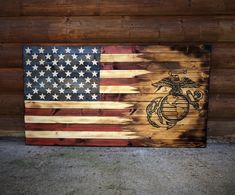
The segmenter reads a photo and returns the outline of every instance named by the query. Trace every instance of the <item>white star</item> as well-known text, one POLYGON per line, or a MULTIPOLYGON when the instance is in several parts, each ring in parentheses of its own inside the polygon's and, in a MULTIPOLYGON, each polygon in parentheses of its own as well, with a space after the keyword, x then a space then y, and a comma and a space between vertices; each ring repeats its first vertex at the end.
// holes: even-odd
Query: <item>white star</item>
POLYGON ((31 50, 28 46, 25 50, 26 53, 31 53, 31 50))
POLYGON ((92 96, 91 94, 92 100, 96 100, 97 99, 97 95, 95 94, 93 94, 92 96))
POLYGON ((72 91, 75 95, 78 91, 77 89, 73 89, 72 91))
POLYGON ((29 89, 30 88, 32 87, 32 84, 29 82, 27 82, 26 85, 29 89))
POLYGON ((54 100, 56 99, 57 100, 58 99, 58 95, 56 94, 55 94, 52 96, 54 100))
POLYGON ((73 54, 72 57, 73 59, 77 59, 77 55, 75 54, 73 54))
POLYGON ((68 88, 70 88, 71 84, 70 83, 66 83, 65 86, 68 88))
POLYGON ((71 96, 72 95, 69 94, 65 95, 65 96, 67 100, 71 100, 71 96))
POLYGON ((72 81, 75 83, 79 80, 75 77, 71 79, 73 80, 72 81))
POLYGON ((60 79, 59 77, 59 82, 64 82, 65 78, 61 77, 60 79))
POLYGON ((35 76, 33 79, 34 82, 38 82, 38 78, 35 76))
POLYGON ((84 99, 84 95, 81 94, 78 96, 80 100, 84 99))
POLYGON ((45 95, 43 94, 41 94, 40 97, 40 99, 45 99, 45 95))
POLYGON ((79 61, 79 65, 83 65, 84 63, 84 62, 81 58, 79 61))
POLYGON ((29 59, 26 61, 26 65, 31 65, 31 61, 29 59))
POLYGON ((49 70, 47 71, 51 70, 51 66, 50 65, 46 65, 48 66, 45 66, 46 70, 49 70))
POLYGON ((55 46, 52 50, 53 53, 57 53, 58 50, 55 46))
POLYGON ((97 77, 98 72, 94 71, 93 70, 92 75, 93 77, 97 77))
POLYGON ((53 65, 57 65, 58 62, 55 58, 52 62, 53 65))
POLYGON ((59 55, 57 56, 59 56, 59 60, 65 59, 64 58, 65 55, 61 54, 59 55))
POLYGON ((92 49, 93 54, 94 53, 98 53, 98 51, 96 47, 92 49))
POLYGON ((57 77, 58 73, 59 72, 56 71, 52 72, 53 77, 57 77))
POLYGON ((25 50, 26 54, 27 54, 31 53, 31 50, 28 46, 25 50))
POLYGON ((61 88, 60 87, 59 91, 62 95, 63 94, 65 90, 61 88))
POLYGON ((40 53, 44 53, 44 49, 42 47, 38 50, 39 52, 40 53))
POLYGON ((53 85, 53 88, 57 88, 58 86, 58 84, 54 82, 52 85, 53 85))
POLYGON ((38 93, 38 89, 36 88, 33 89, 33 94, 37 94, 38 93))
POLYGON ((84 77, 84 72, 82 71, 79 72, 79 77, 84 77))
POLYGON ((92 78, 86 77, 85 80, 86 83, 90 83, 91 79, 92 78))
POLYGON ((65 67, 62 65, 60 65, 59 68, 61 71, 65 71, 64 70, 65 67))
POLYGON ((92 59, 92 63, 93 65, 97 65, 98 63, 98 61, 94 59, 93 61, 92 59))
POLYGON ((66 71, 65 73, 67 77, 71 76, 71 72, 70 71, 66 71))
POLYGON ((42 82, 40 84, 41 89, 42 88, 46 85, 42 82))
POLYGON ((39 62, 41 66, 42 65, 43 65, 45 61, 41 59, 39 62))
POLYGON ((35 52, 32 56, 33 59, 37 59, 38 57, 38 56, 35 52))
POLYGON ((45 72, 44 71, 40 71, 39 73, 40 75, 38 76, 44 76, 45 74, 45 72))
POLYGON ((71 50, 68 46, 65 50, 66 53, 70 53, 71 50))
POLYGON ((27 74, 25 75, 30 77, 32 73, 33 72, 28 71, 25 73, 27 74))
POLYGON ((85 88, 85 93, 88 94, 92 91, 88 88, 86 90, 85 88))
POLYGON ((88 58, 88 61, 91 57, 91 55, 90 54, 86 54, 85 56, 87 60, 88 58))
POLYGON ((50 59, 51 57, 52 56, 48 53, 45 55, 46 59, 50 59))
POLYGON ((92 66, 86 65, 88 66, 85 66, 86 71, 90 71, 91 67, 92 66))
POLYGON ((84 87, 84 83, 81 82, 79 85, 80 88, 83 88, 84 87))
POLYGON ((65 61, 66 65, 71 65, 71 60, 68 59, 65 61))
POLYGON ((37 64, 36 66, 35 64, 33 67, 33 70, 37 70, 38 68, 37 64))
POLYGON ((78 68, 75 64, 72 68, 73 70, 77 70, 78 68))
POLYGON ((48 83, 51 82, 52 78, 48 76, 46 79, 46 80, 48 83))
POLYGON ((82 47, 78 49, 79 51, 79 53, 83 53, 84 51, 84 49, 82 47))
POLYGON ((28 99, 32 99, 32 95, 31 94, 27 94, 26 97, 28 99))
POLYGON ((46 91, 49 95, 50 94, 52 90, 48 88, 47 87, 46 91))
POLYGON ((92 84, 92 88, 97 88, 97 84, 95 82, 93 83, 92 84))

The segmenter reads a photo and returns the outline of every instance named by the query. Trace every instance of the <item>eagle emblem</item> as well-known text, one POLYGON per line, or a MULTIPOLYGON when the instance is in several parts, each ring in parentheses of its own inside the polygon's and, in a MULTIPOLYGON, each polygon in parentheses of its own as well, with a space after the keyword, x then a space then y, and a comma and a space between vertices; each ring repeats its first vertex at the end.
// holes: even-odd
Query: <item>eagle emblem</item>
POLYGON ((183 120, 187 115, 189 113, 190 105, 195 109, 199 111, 199 100, 203 97, 203 93, 199 90, 191 91, 190 88, 196 88, 201 87, 199 83, 194 81, 187 77, 180 78, 178 74, 174 74, 173 75, 171 71, 169 74, 170 76, 152 84, 156 89, 156 93, 163 87, 171 88, 168 94, 164 96, 159 96, 152 100, 146 108, 147 118, 150 125, 157 128, 164 127, 167 129, 174 127, 177 123, 179 121, 183 120), (184 94, 183 88, 189 88, 184 94))

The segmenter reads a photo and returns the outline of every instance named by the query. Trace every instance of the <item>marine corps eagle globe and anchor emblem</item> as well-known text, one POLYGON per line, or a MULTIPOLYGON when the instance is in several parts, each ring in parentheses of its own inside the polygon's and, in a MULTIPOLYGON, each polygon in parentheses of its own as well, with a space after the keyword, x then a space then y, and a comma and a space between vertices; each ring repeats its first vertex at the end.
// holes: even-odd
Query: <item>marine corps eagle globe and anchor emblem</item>
MULTIPOLYGON (((194 81, 187 77, 180 78, 179 74, 175 74, 169 71, 169 77, 164 78, 158 82, 151 84, 156 88, 156 92, 160 90, 163 87, 169 87, 170 89, 169 93, 164 96, 160 96, 153 99, 146 108, 147 118, 148 122, 154 127, 159 128, 164 128, 169 129, 175 126, 177 122, 183 120, 187 115, 189 113, 190 105, 195 109, 199 111, 199 100, 203 98, 203 94, 200 90, 196 90, 193 92, 190 90, 188 90, 184 93, 182 89, 185 88, 196 88, 201 87, 199 83, 194 81)), ((183 73, 186 74, 186 72, 183 73)))

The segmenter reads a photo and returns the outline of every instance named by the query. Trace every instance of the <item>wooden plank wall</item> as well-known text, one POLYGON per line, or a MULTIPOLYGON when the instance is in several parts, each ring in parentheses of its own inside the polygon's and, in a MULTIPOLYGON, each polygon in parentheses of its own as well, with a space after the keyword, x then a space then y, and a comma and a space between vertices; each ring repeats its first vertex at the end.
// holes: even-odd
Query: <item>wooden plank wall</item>
POLYGON ((0 109, 0 136, 23 136, 23 84, 22 53, 21 49, 22 45, 30 43, 36 44, 41 43, 57 44, 118 43, 153 43, 158 44, 175 43, 179 42, 184 43, 207 43, 212 45, 210 92, 208 132, 209 136, 235 137, 235 0, 229 0, 132 0, 128 1, 124 0, 55 0, 51 1, 45 0, 0 0, 0 109))

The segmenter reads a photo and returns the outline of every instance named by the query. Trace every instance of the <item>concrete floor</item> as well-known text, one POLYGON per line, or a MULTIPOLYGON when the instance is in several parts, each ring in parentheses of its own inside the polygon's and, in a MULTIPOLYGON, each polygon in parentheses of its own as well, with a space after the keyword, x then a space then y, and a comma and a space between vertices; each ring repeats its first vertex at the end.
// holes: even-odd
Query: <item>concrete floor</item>
POLYGON ((46 195, 74 194, 85 195, 99 194, 106 195, 118 194, 127 195, 138 194, 142 195, 149 194, 206 194, 217 195, 235 194, 235 144, 218 144, 213 143, 209 144, 207 148, 195 149, 170 149, 138 148, 74 147, 47 147, 27 146, 21 141, 0 141, 0 194, 35 195, 39 194, 46 195))

